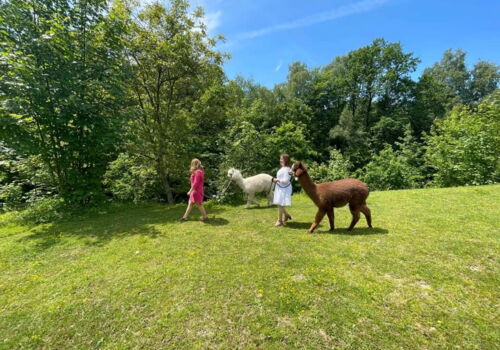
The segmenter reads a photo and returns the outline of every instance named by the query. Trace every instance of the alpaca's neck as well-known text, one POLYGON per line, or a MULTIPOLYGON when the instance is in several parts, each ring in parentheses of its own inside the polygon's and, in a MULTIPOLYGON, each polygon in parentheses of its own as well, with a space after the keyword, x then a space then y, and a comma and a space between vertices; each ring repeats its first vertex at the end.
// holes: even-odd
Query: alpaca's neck
POLYGON ((316 185, 312 180, 307 172, 304 172, 298 179, 299 182, 301 186, 307 194, 313 201, 315 203, 318 205, 319 201, 319 198, 317 192, 316 185))
POLYGON ((241 174, 237 174, 237 175, 233 177, 233 180, 244 192, 246 188, 245 186, 243 176, 242 178, 241 174))

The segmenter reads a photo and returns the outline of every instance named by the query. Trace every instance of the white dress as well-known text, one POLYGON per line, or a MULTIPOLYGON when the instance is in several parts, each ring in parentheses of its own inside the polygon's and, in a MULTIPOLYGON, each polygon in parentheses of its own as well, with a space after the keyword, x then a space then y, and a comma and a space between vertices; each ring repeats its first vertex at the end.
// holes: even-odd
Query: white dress
POLYGON ((290 181, 292 176, 288 175, 292 168, 284 166, 277 173, 276 178, 280 181, 276 183, 274 191, 274 195, 273 202, 275 205, 286 206, 291 206, 292 185, 290 181))

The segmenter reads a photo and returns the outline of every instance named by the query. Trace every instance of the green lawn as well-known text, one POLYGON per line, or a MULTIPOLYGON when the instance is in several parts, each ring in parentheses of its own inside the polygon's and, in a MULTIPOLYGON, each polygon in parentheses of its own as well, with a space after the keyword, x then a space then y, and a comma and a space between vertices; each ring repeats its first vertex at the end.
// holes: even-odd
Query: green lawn
POLYGON ((352 234, 345 232, 351 217, 347 208, 336 210, 336 232, 330 234, 326 218, 316 235, 305 234, 316 210, 309 198, 294 195, 291 211, 295 219, 285 228, 274 228, 276 208, 246 209, 239 207, 208 205, 212 220, 207 225, 196 221, 197 213, 189 223, 178 223, 184 206, 169 207, 159 204, 117 205, 70 220, 33 227, 24 227, 10 223, 12 214, 0 215, 0 348, 93 349, 234 348, 288 349, 293 348, 386 349, 495 349, 500 342, 499 320, 500 186, 373 192, 368 199, 375 228, 369 231, 363 216, 352 234))

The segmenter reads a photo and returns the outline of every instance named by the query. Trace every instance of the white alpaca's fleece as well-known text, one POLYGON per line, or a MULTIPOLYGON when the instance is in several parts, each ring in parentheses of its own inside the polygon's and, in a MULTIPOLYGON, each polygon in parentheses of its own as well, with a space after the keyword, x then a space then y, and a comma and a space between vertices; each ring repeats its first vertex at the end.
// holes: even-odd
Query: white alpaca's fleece
POLYGON ((268 201, 268 205, 272 204, 273 195, 272 186, 272 176, 265 174, 260 174, 247 178, 243 178, 241 173, 238 169, 231 168, 228 172, 228 177, 238 185, 244 192, 248 194, 246 208, 249 208, 251 203, 253 203, 259 206, 258 202, 255 198, 255 194, 262 192, 266 193, 268 201))

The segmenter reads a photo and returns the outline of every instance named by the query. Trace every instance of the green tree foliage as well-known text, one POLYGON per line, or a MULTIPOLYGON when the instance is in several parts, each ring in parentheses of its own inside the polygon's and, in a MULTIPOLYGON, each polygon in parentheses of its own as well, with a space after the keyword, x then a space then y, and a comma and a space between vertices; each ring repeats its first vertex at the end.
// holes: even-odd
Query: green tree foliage
POLYGON ((274 169, 278 168, 279 155, 285 153, 291 155, 294 159, 298 159, 306 161, 313 158, 315 153, 305 134, 306 130, 305 124, 289 122, 285 122, 278 127, 274 129, 272 133, 267 136, 267 143, 269 147, 266 151, 270 160, 270 163, 274 169))
POLYGON ((434 170, 434 183, 439 186, 477 185, 498 182, 500 177, 500 93, 499 89, 475 108, 460 106, 454 108, 449 117, 436 123, 426 140, 427 144, 425 157, 427 162, 434 170))
POLYGON ((124 100, 123 78, 124 72, 122 29, 122 20, 119 6, 110 9, 104 0, 73 1, 37 0, 29 1, 11 0, 0 3, 0 93, 6 113, 0 118, 2 137, 9 146, 24 155, 40 155, 49 170, 57 189, 65 198, 85 202, 101 193, 100 181, 117 141, 120 120, 119 116, 124 100))
POLYGON ((221 66, 226 56, 214 50, 216 40, 208 36, 205 26, 202 21, 203 13, 201 7, 188 14, 189 4, 184 0, 171 0, 168 8, 158 2, 147 5, 139 11, 136 21, 131 24, 128 51, 133 78, 131 88, 137 108, 130 130, 134 138, 129 147, 133 153, 147 159, 154 164, 159 182, 162 186, 162 191, 168 202, 173 204, 174 198, 171 183, 185 174, 190 154, 188 138, 197 136, 191 133, 189 119, 194 117, 195 105, 211 99, 204 95, 210 87, 222 83, 224 76, 221 66))
POLYGON ((321 159, 328 159, 328 152, 331 141, 327 135, 339 122, 340 115, 344 109, 347 102, 347 91, 345 81, 346 70, 345 57, 341 56, 336 58, 329 64, 324 67, 320 67, 312 72, 312 80, 309 92, 304 99, 311 109, 312 113, 312 118, 308 128, 310 130, 311 140, 321 159))
POLYGON ((435 120, 444 117, 450 106, 453 96, 445 82, 439 80, 432 74, 428 72, 424 72, 417 83, 414 94, 414 100, 411 107, 410 123, 417 136, 429 131, 434 121, 435 120))
MULTIPOLYGON (((349 154, 355 166, 359 167, 365 164, 369 155, 366 150, 370 148, 370 143, 376 146, 383 143, 383 139, 377 139, 377 135, 371 135, 372 128, 377 125, 373 131, 380 134, 382 129, 388 125, 387 120, 378 125, 382 117, 389 118, 400 125, 390 127, 392 133, 395 129, 401 132, 408 121, 408 106, 411 99, 414 84, 409 75, 415 70, 418 60, 410 53, 404 53, 399 43, 388 43, 382 39, 376 39, 371 45, 352 51, 341 61, 344 65, 342 72, 343 80, 339 80, 343 86, 346 104, 340 115, 338 124, 329 132, 334 145, 349 154)), ((401 137, 402 133, 393 137, 401 137)))
POLYGON ((330 152, 330 156, 328 161, 324 163, 312 163, 309 168, 309 173, 313 180, 318 183, 338 180, 350 177, 352 165, 350 161, 343 156, 341 152, 333 148, 330 152))
POLYGON ((158 194, 160 186, 154 167, 147 163, 143 162, 141 158, 135 157, 128 153, 121 153, 114 161, 110 163, 107 171, 104 176, 104 184, 107 190, 111 192, 114 197, 120 200, 129 200, 138 201, 148 199, 159 199, 158 194))
POLYGON ((47 168, 39 155, 33 155, 24 157, 19 155, 12 149, 5 146, 0 142, 0 206, 8 210, 22 207, 26 204, 36 202, 38 199, 50 196, 57 193, 51 177, 47 168))
POLYGON ((224 148, 225 160, 221 165, 222 173, 230 167, 234 167, 245 173, 257 173, 269 171, 269 159, 266 135, 258 131, 253 124, 246 121, 242 121, 233 125, 229 130, 228 134, 224 141, 225 143, 224 148))
POLYGON ((498 87, 500 80, 500 66, 496 65, 496 64, 484 61, 480 61, 475 64, 473 69, 471 72, 471 81, 469 87, 469 97, 470 101, 476 102, 481 100, 495 91, 498 87))
POLYGON ((478 61, 472 70, 468 70, 466 63, 466 52, 460 49, 455 51, 446 50, 440 62, 425 70, 423 76, 431 76, 438 82, 442 84, 441 89, 445 89, 448 98, 447 100, 448 104, 454 104, 458 102, 465 103, 477 102, 493 92, 498 86, 500 79, 500 67, 496 64, 484 61, 478 61))
MULTIPOLYGON (((183 199, 189 183, 187 169, 191 158, 201 158, 206 170, 206 193, 210 196, 220 188, 229 167, 239 168, 246 175, 276 172, 279 154, 288 152, 294 159, 306 161, 317 181, 333 180, 355 174, 362 176, 372 188, 387 189, 424 186, 429 179, 441 186, 498 182, 498 105, 499 65, 482 60, 468 68, 465 52, 448 50, 440 61, 425 70, 417 81, 411 79, 419 60, 399 44, 377 39, 368 45, 334 58, 326 66, 311 68, 299 61, 289 65, 287 80, 271 89, 240 77, 227 81, 222 68, 227 55, 216 50, 217 39, 207 33, 201 8, 191 11, 187 0, 172 0, 135 7, 136 1, 116 0, 0 0, 0 202, 11 207, 31 202, 59 211, 68 200, 83 204, 105 193, 122 200, 158 199, 172 202, 183 199), (37 200, 59 193, 54 199, 37 200)), ((50 217, 32 207, 34 215, 44 220, 50 217)))
POLYGON ((371 161, 360 172, 364 181, 368 184, 370 188, 380 190, 388 190, 410 188, 415 188, 423 186, 425 178, 425 172, 422 155, 422 146, 414 138, 411 133, 411 129, 407 128, 404 137, 399 140, 394 146, 386 144, 379 154, 375 155, 371 161))
POLYGON ((444 83, 448 91, 449 98, 456 98, 455 102, 459 101, 466 102, 468 98, 468 83, 470 75, 465 62, 466 53, 462 50, 457 50, 454 52, 451 50, 447 50, 440 61, 424 71, 424 75, 428 74, 434 77, 438 81, 444 83))

